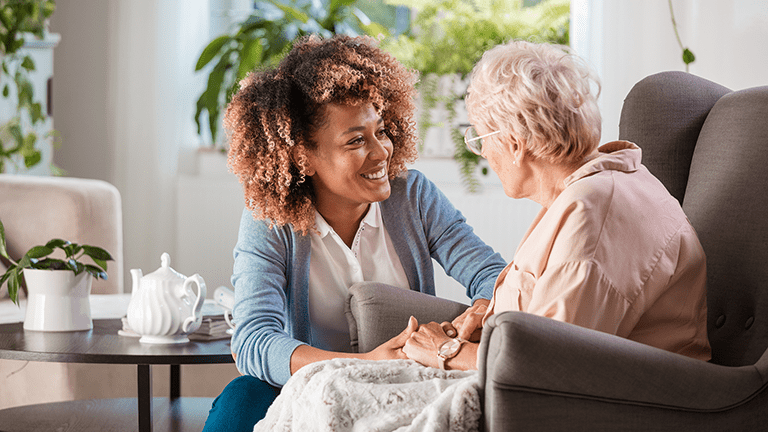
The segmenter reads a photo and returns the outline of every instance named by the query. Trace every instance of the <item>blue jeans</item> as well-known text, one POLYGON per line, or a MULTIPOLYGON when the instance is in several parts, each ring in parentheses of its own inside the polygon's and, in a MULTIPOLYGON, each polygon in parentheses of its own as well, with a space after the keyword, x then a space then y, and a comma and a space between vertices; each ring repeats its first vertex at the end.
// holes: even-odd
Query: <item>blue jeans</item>
POLYGON ((253 376, 240 376, 229 383, 218 397, 214 400, 204 427, 203 432, 238 432, 242 431, 252 432, 255 424, 264 417, 269 407, 279 394, 281 390, 253 376))

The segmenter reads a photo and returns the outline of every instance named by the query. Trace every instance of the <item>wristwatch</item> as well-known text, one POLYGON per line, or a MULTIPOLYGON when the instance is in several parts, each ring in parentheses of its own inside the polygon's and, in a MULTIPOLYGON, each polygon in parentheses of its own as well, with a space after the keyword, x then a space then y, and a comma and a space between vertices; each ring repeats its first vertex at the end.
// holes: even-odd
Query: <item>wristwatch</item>
POLYGON ((445 361, 456 356, 460 350, 462 345, 467 341, 459 338, 454 338, 446 341, 438 348, 437 356, 440 369, 445 370, 445 361))

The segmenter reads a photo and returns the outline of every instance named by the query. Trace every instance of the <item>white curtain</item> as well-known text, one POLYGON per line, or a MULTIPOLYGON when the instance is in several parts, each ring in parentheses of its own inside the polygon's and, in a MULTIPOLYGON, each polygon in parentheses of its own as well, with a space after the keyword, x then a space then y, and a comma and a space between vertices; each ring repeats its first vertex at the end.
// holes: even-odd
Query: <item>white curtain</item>
MULTIPOLYGON (((601 111, 603 115, 603 143, 617 138, 619 114, 624 97, 635 83, 646 76, 666 70, 685 70, 682 53, 673 29, 668 0, 571 0, 571 44, 578 54, 590 60, 602 79, 601 111)), ((768 84, 768 52, 763 44, 768 37, 768 0, 671 0, 681 42, 696 54, 696 61, 690 65, 689 72, 713 81, 735 90, 768 84)))

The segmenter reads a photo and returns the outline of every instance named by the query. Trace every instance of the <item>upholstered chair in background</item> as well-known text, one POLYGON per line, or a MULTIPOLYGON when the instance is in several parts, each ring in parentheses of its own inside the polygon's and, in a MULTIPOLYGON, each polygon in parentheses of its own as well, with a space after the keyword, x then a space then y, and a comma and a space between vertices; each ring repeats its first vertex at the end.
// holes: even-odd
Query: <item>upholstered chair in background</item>
MULTIPOLYGON (((73 178, 1 174, 0 179, 0 219, 4 225, 9 256, 17 260, 33 246, 44 244, 55 237, 81 244, 95 245, 108 250, 115 260, 108 262, 108 280, 93 280, 92 294, 122 294, 124 289, 122 205, 119 192, 112 184, 98 180, 73 178)), ((94 370, 93 365, 29 362, 10 360, 0 360, 0 408, 34 403, 87 398, 110 385, 119 384, 100 379, 88 380, 94 370)), ((0 302, 10 303, 5 286, 0 302)))
MULTIPOLYGON (((8 251, 12 258, 17 259, 33 246, 42 244, 55 237, 78 243, 99 246, 109 251, 115 260, 108 263, 108 280, 93 280, 92 294, 123 294, 125 281, 122 204, 119 190, 105 181, 76 178, 29 176, 0 174, 0 217, 5 227, 8 251)), ((136 367, 131 365, 85 364, 0 360, 0 409, 23 405, 85 399, 136 397, 136 367)), ((182 396, 215 397, 239 373, 233 364, 214 365, 182 365, 182 396)), ((153 366, 153 389, 157 395, 169 395, 169 367, 153 366)), ((4 287, 0 292, 0 311, 15 307, 7 296, 7 292, 4 287)))

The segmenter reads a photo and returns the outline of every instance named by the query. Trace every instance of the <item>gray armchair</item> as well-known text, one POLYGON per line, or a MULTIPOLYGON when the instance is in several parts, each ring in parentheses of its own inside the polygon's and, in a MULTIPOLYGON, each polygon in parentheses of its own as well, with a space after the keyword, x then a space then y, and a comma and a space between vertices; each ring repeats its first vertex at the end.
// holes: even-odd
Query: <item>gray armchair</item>
MULTIPOLYGON (((611 335, 524 313, 509 312, 491 316, 484 329, 477 360, 482 386, 484 430, 495 431, 693 430, 698 431, 765 430, 768 426, 768 315, 768 274, 768 201, 768 86, 734 92, 688 73, 667 72, 649 76, 634 86, 626 98, 620 119, 620 138, 635 142, 643 149, 643 162, 680 202, 699 235, 708 260, 708 331, 713 353, 711 362, 701 362, 611 335)), ((429 318, 438 321, 449 320, 461 312, 461 306, 413 292, 394 291, 381 286, 361 285, 350 290, 348 317, 360 351, 371 349, 403 329, 413 305, 419 304, 418 319, 428 308, 424 304, 437 303, 429 318)))

